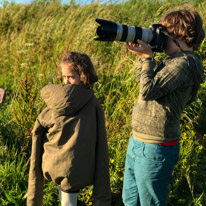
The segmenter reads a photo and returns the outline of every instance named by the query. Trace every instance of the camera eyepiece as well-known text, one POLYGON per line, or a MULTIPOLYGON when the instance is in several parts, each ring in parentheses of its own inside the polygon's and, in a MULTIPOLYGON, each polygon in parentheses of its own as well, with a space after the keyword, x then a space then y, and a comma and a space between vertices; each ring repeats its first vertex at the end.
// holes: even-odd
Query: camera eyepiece
POLYGON ((153 51, 162 52, 163 52, 164 49, 166 45, 167 36, 162 32, 166 29, 160 24, 155 24, 151 25, 149 29, 143 27, 127 26, 129 25, 118 24, 112 21, 97 18, 95 21, 101 25, 97 27, 96 34, 99 36, 93 40, 102 41, 112 41, 131 42, 136 43, 138 39, 139 39, 143 41, 150 46, 153 51))

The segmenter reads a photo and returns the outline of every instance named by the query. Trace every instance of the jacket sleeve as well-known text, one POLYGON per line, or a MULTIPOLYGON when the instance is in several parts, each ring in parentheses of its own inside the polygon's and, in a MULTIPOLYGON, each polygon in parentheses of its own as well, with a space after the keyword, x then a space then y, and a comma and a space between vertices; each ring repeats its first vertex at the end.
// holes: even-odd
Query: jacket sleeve
POLYGON ((187 86, 191 86, 192 84, 192 78, 191 74, 187 71, 188 69, 188 64, 185 58, 174 58, 174 59, 165 65, 160 71, 156 72, 154 70, 154 63, 150 61, 145 61, 143 64, 140 81, 140 94, 144 100, 154 100, 159 98, 169 93, 171 93, 175 90, 180 87, 187 86))
POLYGON ((43 145, 42 138, 45 131, 45 129, 40 123, 38 119, 37 119, 33 130, 32 143, 32 147, 30 163, 29 178, 28 185, 28 189, 27 206, 41 206, 43 203, 43 190, 44 180, 42 171, 41 167, 42 163, 42 159, 43 145))
POLYGON ((139 63, 137 68, 136 71, 136 80, 139 84, 141 75, 142 69, 142 63, 139 63))
POLYGON ((111 193, 110 186, 109 165, 109 160, 108 149, 106 132, 105 125, 104 114, 102 110, 98 110, 97 115, 97 135, 96 150, 95 171, 94 177, 93 196, 93 205, 96 206, 110 206, 111 204, 111 193))

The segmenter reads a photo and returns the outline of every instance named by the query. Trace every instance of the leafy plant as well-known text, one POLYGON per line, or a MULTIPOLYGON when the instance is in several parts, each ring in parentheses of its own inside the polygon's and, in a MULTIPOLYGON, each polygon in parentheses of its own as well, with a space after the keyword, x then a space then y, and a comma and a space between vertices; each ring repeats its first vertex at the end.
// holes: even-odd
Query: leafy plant
MULTIPOLYGON (((41 89, 44 85, 52 83, 59 83, 57 68, 61 54, 68 49, 86 53, 91 57, 100 79, 94 86, 95 93, 102 106, 105 114, 109 148, 112 197, 112 206, 119 206, 123 205, 121 197, 125 158, 128 140, 131 135, 131 117, 132 109, 138 95, 139 87, 135 80, 136 76, 135 71, 138 65, 138 60, 136 56, 128 52, 124 43, 116 42, 101 42, 93 41, 97 25, 95 18, 109 19, 118 23, 144 27, 148 27, 153 23, 157 23, 159 18, 167 12, 177 6, 181 6, 186 1, 180 0, 157 0, 153 1, 147 0, 131 0, 124 2, 107 3, 93 2, 87 5, 79 5, 74 0, 67 4, 63 4, 58 0, 36 0, 27 5, 4 2, 0 10, 0 87, 7 88, 7 94, 4 104, 0 106, 0 205, 25 205, 26 201, 29 160, 31 145, 31 133, 35 119, 45 105, 39 95, 41 89)), ((206 205, 205 164, 206 134, 205 130, 206 92, 206 85, 204 82, 195 101, 185 109, 181 121, 182 134, 180 159, 174 171, 168 198, 168 206, 194 205, 199 206, 206 205)), ((56 186, 51 182, 46 182, 44 192, 44 205, 60 205, 56 186)), ((78 205, 91 205, 92 199, 92 187, 88 187, 79 192, 78 205)), ((205 1, 191 0, 190 2, 203 17, 204 27, 206 17, 205 13, 206 5, 205 1)), ((203 57, 203 66, 206 66, 206 41, 203 42, 198 52, 203 57)), ((155 56, 156 61, 160 61, 165 55, 157 52, 155 56)))

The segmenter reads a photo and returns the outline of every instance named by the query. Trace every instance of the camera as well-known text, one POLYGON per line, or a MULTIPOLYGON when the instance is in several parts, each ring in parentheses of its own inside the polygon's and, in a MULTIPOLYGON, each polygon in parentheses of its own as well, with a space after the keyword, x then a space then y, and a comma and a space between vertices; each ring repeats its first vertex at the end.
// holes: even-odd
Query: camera
POLYGON ((95 33, 99 36, 93 40, 100 41, 113 41, 130 42, 137 43, 138 38, 139 39, 146 43, 152 50, 152 51, 159 52, 163 52, 165 48, 167 40, 167 35, 164 33, 166 32, 165 27, 164 27, 160 24, 152 24, 149 28, 149 29, 143 27, 127 26, 129 25, 118 24, 112 21, 96 18, 96 22, 100 24, 97 28, 95 33))

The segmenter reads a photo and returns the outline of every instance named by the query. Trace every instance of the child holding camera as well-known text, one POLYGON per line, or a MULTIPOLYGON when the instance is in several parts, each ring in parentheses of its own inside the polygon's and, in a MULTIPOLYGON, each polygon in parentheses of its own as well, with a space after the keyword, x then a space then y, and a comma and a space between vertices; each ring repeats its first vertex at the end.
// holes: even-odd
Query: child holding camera
POLYGON ((41 92, 41 96, 47 104, 47 106, 38 117, 33 130, 32 143, 32 149, 30 166, 27 205, 41 206, 43 201, 43 192, 44 178, 53 181, 58 186, 60 202, 62 206, 77 206, 77 196, 80 189, 93 184, 93 206, 111 206, 108 150, 104 117, 103 111, 91 88, 98 79, 91 61, 87 55, 76 52, 66 52, 62 58, 60 64, 60 70, 62 77, 63 85, 52 84, 44 87, 41 92))
POLYGON ((199 55, 194 51, 198 49, 205 36, 201 17, 197 12, 191 9, 182 9, 169 13, 160 19, 159 23, 163 25, 166 29, 167 41, 165 52, 167 56, 160 64, 156 65, 153 56, 152 50, 142 41, 138 40, 137 44, 131 43, 127 43, 128 50, 140 56, 141 56, 141 68, 139 68, 139 82, 140 86, 139 95, 133 110, 132 121, 132 128, 133 134, 129 141, 126 158, 123 186, 123 201, 126 206, 166 206, 168 189, 173 169, 178 160, 179 152, 179 139, 181 136, 179 119, 185 106, 193 101, 199 87, 204 80, 204 69, 199 55))

